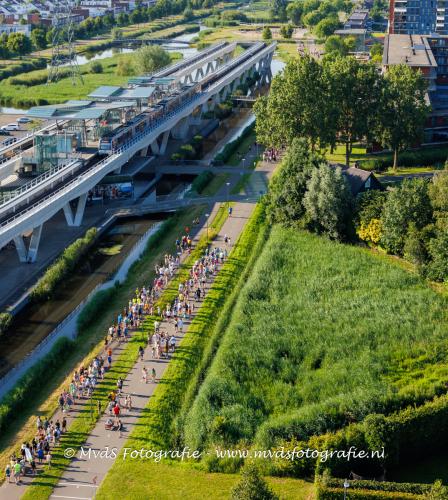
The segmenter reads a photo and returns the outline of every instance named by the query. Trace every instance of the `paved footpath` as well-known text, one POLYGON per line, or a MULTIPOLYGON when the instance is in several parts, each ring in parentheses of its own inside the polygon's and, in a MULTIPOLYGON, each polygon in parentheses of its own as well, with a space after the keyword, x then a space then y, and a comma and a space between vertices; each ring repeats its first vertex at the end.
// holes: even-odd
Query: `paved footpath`
MULTIPOLYGON (((90 455, 81 456, 79 449, 64 473, 50 498, 86 500, 92 499, 102 480, 114 463, 113 459, 98 458, 94 457, 94 451, 98 452, 102 450, 116 448, 118 453, 136 424, 139 416, 164 373, 169 361, 164 359, 151 359, 150 347, 146 347, 143 361, 138 360, 124 381, 123 394, 131 394, 133 407, 129 413, 123 411, 122 418, 124 429, 122 438, 117 431, 105 430, 105 421, 109 418, 108 414, 103 414, 84 445, 84 450, 91 449, 90 455), (155 384, 150 382, 146 384, 142 382, 142 369, 145 365, 149 374, 155 368, 157 376, 155 384)), ((243 229, 256 204, 240 202, 234 205, 232 216, 227 219, 219 233, 212 243, 212 247, 225 247, 224 235, 229 236, 231 243, 227 247, 229 252, 243 229)), ((4 483, 0 490, 0 500, 10 500, 19 499, 23 494, 27 486, 31 482, 31 478, 25 478, 22 485, 4 483)), ((269 177, 272 173, 275 165, 263 162, 259 166, 269 177)), ((161 331, 166 331, 170 334, 174 334, 174 325, 170 322, 161 322, 161 331)), ((71 412, 71 419, 82 410, 82 401, 71 412)), ((210 212, 209 224, 213 219, 219 207, 217 203, 210 212)), ((203 227, 194 238, 195 243, 205 232, 207 228, 203 227)), ((115 347, 113 358, 117 359, 123 346, 115 347)), ((191 320, 185 322, 184 333, 188 331, 191 320)), ((193 317, 199 310, 200 304, 196 302, 193 317)), ((177 346, 184 335, 176 334, 177 346)), ((207 285, 207 292, 212 284, 211 280, 207 285)))

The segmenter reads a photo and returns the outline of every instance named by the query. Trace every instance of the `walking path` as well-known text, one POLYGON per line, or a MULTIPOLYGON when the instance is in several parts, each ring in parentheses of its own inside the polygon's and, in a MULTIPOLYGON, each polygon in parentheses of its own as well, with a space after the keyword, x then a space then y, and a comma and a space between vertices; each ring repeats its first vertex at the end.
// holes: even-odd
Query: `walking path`
MULTIPOLYGON (((153 359, 149 347, 145 352, 143 361, 138 361, 124 380, 123 392, 132 396, 132 410, 128 413, 123 413, 121 417, 124 427, 122 438, 117 431, 106 430, 105 423, 110 415, 103 415, 100 419, 84 445, 84 449, 89 449, 97 451, 116 448, 117 454, 136 423, 141 412, 157 386, 157 383, 142 383, 142 370, 145 365, 149 374, 155 369, 157 382, 163 375, 170 359, 153 359)), ((80 450, 75 450, 76 455, 58 483, 51 498, 57 498, 90 499, 94 497, 95 491, 114 462, 113 458, 96 458, 92 452, 88 455, 80 457, 80 450)), ((227 247, 229 251, 243 229, 255 206, 254 203, 237 202, 234 206, 232 216, 226 220, 222 228, 210 248, 225 247, 224 235, 229 236, 231 243, 227 247)), ((13 500, 21 497, 32 478, 26 477, 21 485, 5 482, 0 489, 0 500, 13 500)), ((164 320, 161 325, 161 330, 175 336, 177 346, 184 333, 175 333, 173 323, 164 320)), ((202 227, 192 240, 195 245, 213 219, 218 208, 216 204, 210 214, 208 225, 202 227)), ((262 162, 259 167, 270 176, 275 168, 275 164, 262 162)), ((84 409, 82 403, 71 408, 71 419, 84 409)), ((113 356, 116 360, 124 346, 115 346, 113 356)), ((200 308, 198 303, 190 321, 186 321, 184 330, 188 330, 188 325, 200 308)), ((207 292, 212 284, 212 279, 204 286, 207 292)), ((52 420, 63 417, 56 414, 52 420)), ((71 428, 69 419, 68 428, 71 428)))

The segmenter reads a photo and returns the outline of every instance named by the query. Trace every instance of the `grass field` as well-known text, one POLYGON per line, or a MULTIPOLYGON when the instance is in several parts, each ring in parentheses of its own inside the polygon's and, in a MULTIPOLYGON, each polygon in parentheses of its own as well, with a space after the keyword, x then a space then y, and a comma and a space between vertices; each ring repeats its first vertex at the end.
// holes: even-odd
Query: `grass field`
MULTIPOLYGON (((63 102, 72 99, 84 99, 97 87, 103 85, 125 85, 129 79, 129 76, 120 76, 115 73, 119 59, 127 59, 132 60, 132 54, 116 54, 118 55, 99 61, 103 67, 103 73, 95 74, 90 73, 89 69, 92 63, 79 66, 83 74, 84 83, 82 85, 78 80, 74 86, 70 78, 64 78, 57 82, 49 84, 43 83, 31 86, 12 84, 10 78, 2 82, 0 93, 0 104, 7 106, 22 107, 29 107, 41 104, 54 104, 63 102)), ((47 70, 38 70, 16 77, 12 77, 22 80, 45 79, 47 74, 47 70)), ((181 58, 180 54, 173 52, 171 54, 173 61, 181 58)))
MULTIPOLYGON (((148 461, 143 468, 139 467, 130 474, 126 474, 126 481, 118 481, 113 486, 113 496, 125 499, 191 500, 229 500, 232 487, 239 481, 239 476, 235 474, 211 474, 189 468, 159 463, 159 464, 148 461)), ((283 478, 267 478, 267 480, 271 488, 279 495, 282 500, 309 500, 314 498, 314 484, 299 479, 283 478)), ((99 500, 103 499, 107 500, 112 497, 106 489, 101 488, 95 498, 99 500)))
POLYGON ((424 282, 382 257, 373 255, 367 250, 342 245, 308 234, 275 227, 241 296, 219 351, 192 407, 185 424, 185 442, 194 449, 254 442, 263 446, 271 446, 276 438, 297 435, 300 439, 344 426, 350 421, 358 421, 371 412, 386 413, 412 402, 420 403, 443 390, 448 374, 446 358, 448 334, 447 300, 428 287, 424 282))

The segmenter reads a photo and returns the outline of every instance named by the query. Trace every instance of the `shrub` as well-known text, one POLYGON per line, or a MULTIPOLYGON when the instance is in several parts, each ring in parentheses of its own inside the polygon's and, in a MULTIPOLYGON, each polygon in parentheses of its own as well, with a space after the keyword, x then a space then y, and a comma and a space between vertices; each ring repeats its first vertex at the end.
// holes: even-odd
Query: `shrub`
POLYGON ((94 74, 98 74, 103 73, 103 67, 101 63, 97 61, 95 61, 91 63, 90 68, 90 73, 94 74))
POLYGON ((241 480, 233 489, 231 495, 231 500, 275 500, 279 498, 268 486, 265 480, 260 475, 255 465, 250 463, 243 471, 241 480))
POLYGON ((34 302, 38 302, 47 300, 53 296, 57 288, 63 280, 75 267, 81 258, 94 242, 96 240, 97 228, 91 228, 86 233, 84 237, 78 239, 66 249, 53 265, 49 267, 43 276, 39 280, 30 295, 30 299, 34 302))
POLYGON ((4 334, 9 328, 11 324, 12 320, 12 315, 8 313, 0 313, 0 336, 4 334))
POLYGON ((195 178, 192 184, 192 191, 197 192, 195 193, 201 194, 202 192, 205 188, 211 181, 214 177, 213 173, 209 171, 204 171, 195 178))
POLYGON ((235 152, 237 151, 244 139, 252 133, 255 127, 255 123, 252 123, 245 128, 239 137, 232 141, 226 144, 222 151, 215 156, 214 162, 218 164, 226 163, 235 152))
POLYGON ((101 314, 114 296, 116 292, 116 287, 113 287, 97 292, 89 302, 88 302, 79 315, 77 321, 77 331, 81 334, 89 325, 92 322, 101 314))

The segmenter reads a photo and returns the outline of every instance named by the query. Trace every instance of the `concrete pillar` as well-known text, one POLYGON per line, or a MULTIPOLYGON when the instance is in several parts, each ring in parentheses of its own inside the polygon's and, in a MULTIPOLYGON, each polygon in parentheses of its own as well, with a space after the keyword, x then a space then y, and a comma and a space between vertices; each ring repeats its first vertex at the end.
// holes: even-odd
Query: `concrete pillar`
POLYGON ((152 144, 150 146, 151 150, 153 155, 159 155, 160 153, 159 146, 157 142, 157 140, 154 140, 152 144))
POLYGON ((168 131, 164 132, 162 138, 161 144, 159 148, 160 153, 161 155, 165 154, 169 137, 170 133, 169 129, 168 131))
POLYGON ((41 225, 33 229, 33 230, 29 247, 28 252, 28 262, 35 262, 37 258, 37 254, 40 242, 43 224, 41 224, 41 225))
POLYGON ((20 235, 14 238, 14 241, 19 260, 22 263, 31 263, 35 262, 37 258, 37 254, 40 242, 43 224, 42 224, 33 229, 29 246, 27 250, 25 242, 22 235, 20 235))
POLYGON ((63 207, 65 218, 66 216, 67 225, 71 227, 78 227, 81 225, 85 209, 87 198, 88 193, 85 193, 78 198, 76 209, 74 215, 71 206, 69 202, 63 207))
POLYGON ((173 138, 180 140, 184 140, 187 136, 188 128, 190 127, 191 123, 191 117, 190 115, 180 120, 172 130, 172 134, 173 138))
POLYGON ((14 241, 15 245, 17 253, 18 253, 19 261, 23 263, 27 263, 27 251, 24 240, 22 235, 20 235, 16 237, 15 236, 14 241))
POLYGON ((213 62, 209 62, 206 67, 205 73, 205 77, 206 76, 210 73, 214 71, 213 62))

